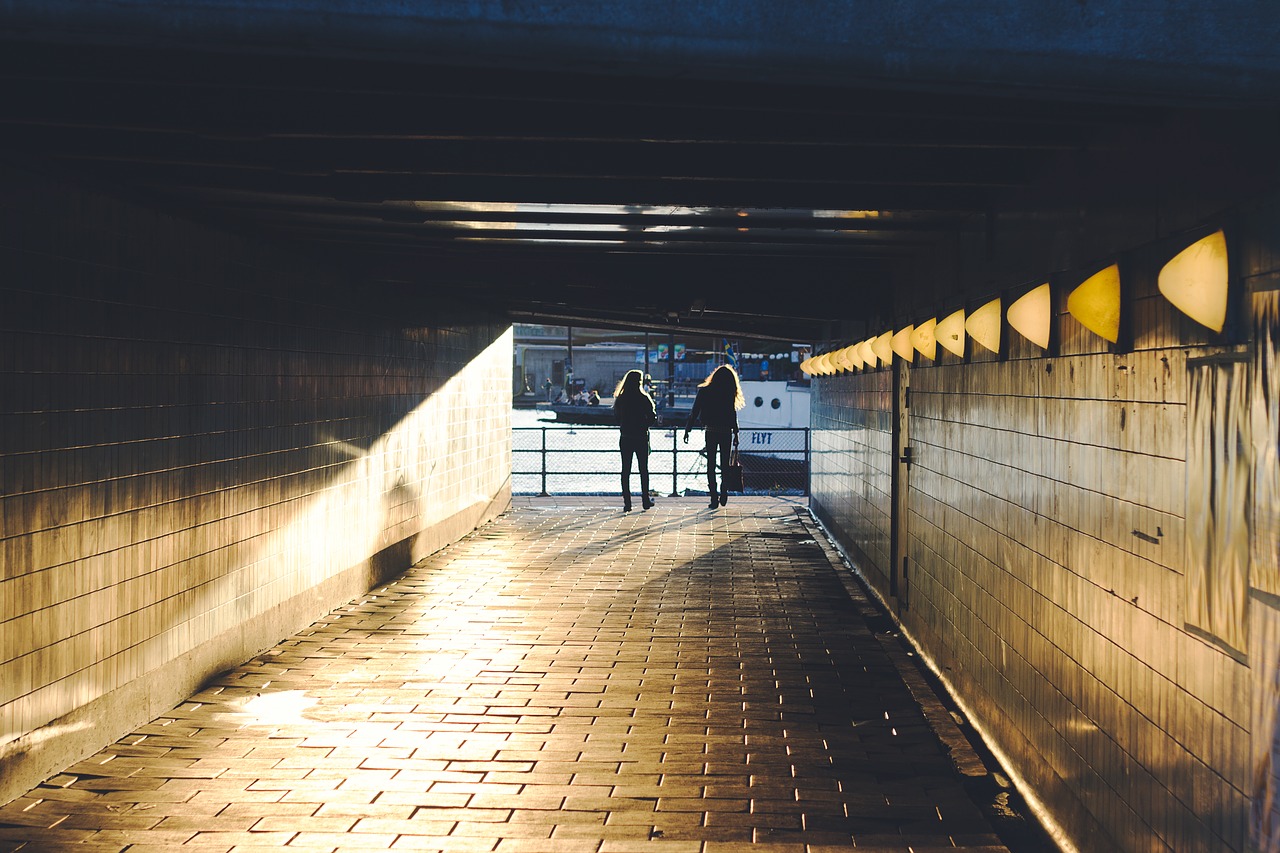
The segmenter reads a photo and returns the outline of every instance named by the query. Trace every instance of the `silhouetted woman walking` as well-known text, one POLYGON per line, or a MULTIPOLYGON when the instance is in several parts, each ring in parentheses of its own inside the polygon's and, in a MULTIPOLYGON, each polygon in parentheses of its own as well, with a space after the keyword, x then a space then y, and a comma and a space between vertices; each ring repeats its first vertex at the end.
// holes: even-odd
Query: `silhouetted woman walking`
POLYGON ((729 464, 732 439, 739 431, 736 413, 745 403, 736 371, 728 365, 721 365, 700 385, 684 431, 684 443, 688 442, 691 429, 695 421, 700 420, 705 430, 706 444, 708 489, 710 496, 710 507, 726 505, 728 500, 727 490, 723 487, 723 471, 729 464), (717 488, 716 469, 718 458, 721 471, 720 489, 717 488))
POLYGON ((654 505, 649 494, 649 477, 648 462, 649 442, 648 427, 656 421, 655 403, 642 387, 643 373, 637 369, 626 373, 615 389, 613 408, 620 430, 619 445, 622 463, 621 483, 624 511, 630 511, 632 507, 630 480, 633 455, 637 465, 640 477, 642 507, 647 510, 654 505))

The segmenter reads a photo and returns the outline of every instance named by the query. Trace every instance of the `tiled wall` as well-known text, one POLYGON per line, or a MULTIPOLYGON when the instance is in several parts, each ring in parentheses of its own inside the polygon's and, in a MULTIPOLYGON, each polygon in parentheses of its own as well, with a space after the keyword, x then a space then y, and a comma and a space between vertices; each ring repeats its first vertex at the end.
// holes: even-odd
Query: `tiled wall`
MULTIPOLYGON (((1188 626, 1192 584, 1184 540, 1188 481, 1189 358, 1248 347, 1214 347, 1158 296, 1154 284, 1158 253, 1139 248, 1129 260, 1134 349, 1120 354, 1065 315, 1065 287, 1057 287, 1059 350, 1052 358, 1014 335, 1006 359, 973 353, 967 361, 947 355, 906 368, 911 392, 908 423, 913 462, 909 469, 906 549, 909 597, 889 597, 887 551, 893 398, 891 371, 821 378, 814 392, 814 508, 848 547, 855 563, 898 611, 898 617, 1077 849, 1092 851, 1244 851, 1277 824, 1272 794, 1277 661, 1275 598, 1255 591, 1247 598, 1253 636, 1233 644, 1188 626)), ((1236 232, 1242 289, 1269 287, 1279 269, 1255 238, 1274 217, 1258 211, 1236 232)), ((1255 551, 1276 548, 1276 529, 1255 525, 1250 533, 1255 551)))
POLYGON ((887 591, 890 553, 892 375, 886 370, 861 376, 859 383, 822 381, 814 384, 811 393, 812 453, 811 490, 826 518, 833 522, 829 527, 851 553, 861 556, 861 565, 887 591))
POLYGON ((180 701, 211 674, 245 659, 505 508, 509 498, 511 337, 506 325, 482 316, 435 315, 428 323, 390 316, 376 291, 314 262, 32 174, 0 171, 0 801, 180 701))

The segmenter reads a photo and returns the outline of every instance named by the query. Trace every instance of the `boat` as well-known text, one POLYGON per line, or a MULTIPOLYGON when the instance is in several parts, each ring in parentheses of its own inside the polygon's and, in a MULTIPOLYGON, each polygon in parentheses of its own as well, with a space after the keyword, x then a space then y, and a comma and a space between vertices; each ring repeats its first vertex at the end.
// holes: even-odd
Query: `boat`
POLYGON ((602 398, 600 403, 595 405, 563 403, 539 403, 536 407, 537 411, 553 413, 555 422, 585 425, 604 425, 615 426, 616 422, 612 408, 612 398, 602 398))
MULTIPOLYGON (((615 426, 616 422, 612 408, 612 398, 602 398, 601 403, 593 406, 589 405, 562 403, 538 403, 537 411, 553 413, 557 422, 585 425, 602 425, 615 426)), ((667 427, 682 426, 687 420, 691 410, 692 400, 682 401, 678 400, 674 406, 663 405, 658 408, 658 421, 656 426, 667 427)))
POLYGON ((808 437, 806 431, 810 424, 810 395, 808 386, 784 381, 762 381, 742 380, 741 385, 746 404, 739 412, 739 449, 747 492, 761 490, 765 491, 806 490, 808 475, 808 437))
MULTIPOLYGON (((767 453, 770 447, 775 447, 774 430, 809 428, 809 388, 805 385, 783 381, 760 381, 742 380, 741 385, 746 404, 738 415, 742 445, 752 447, 754 452, 767 453)), ((602 398, 598 405, 539 402, 536 407, 538 411, 553 413, 557 422, 588 425, 612 425, 616 423, 612 410, 612 398, 602 398)), ((693 397, 677 397, 672 404, 659 399, 657 426, 682 427, 688 419, 693 403, 693 397)))
POLYGON ((772 429, 787 429, 808 428, 810 424, 810 395, 808 386, 781 380, 742 380, 741 385, 746 404, 738 415, 740 431, 754 430, 764 432, 772 429))
POLYGON ((533 392, 526 392, 513 396, 512 409, 535 409, 543 399, 533 392))

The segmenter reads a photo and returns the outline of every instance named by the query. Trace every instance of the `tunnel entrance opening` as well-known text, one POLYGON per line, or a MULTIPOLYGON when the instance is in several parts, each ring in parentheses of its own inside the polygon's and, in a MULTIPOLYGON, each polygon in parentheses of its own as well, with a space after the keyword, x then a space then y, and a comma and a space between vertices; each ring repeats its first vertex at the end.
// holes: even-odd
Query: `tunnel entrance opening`
POLYGON ((728 364, 739 374, 745 404, 737 414, 746 494, 807 495, 809 476, 809 381, 798 366, 811 344, 692 334, 657 336, 644 331, 516 324, 513 388, 531 390, 515 393, 513 417, 513 489, 516 494, 600 494, 617 492, 619 480, 618 431, 613 405, 615 388, 628 371, 641 371, 645 393, 653 400, 657 422, 649 432, 651 490, 655 496, 706 495, 705 456, 700 423, 691 444, 680 440, 699 384, 721 365, 728 364))

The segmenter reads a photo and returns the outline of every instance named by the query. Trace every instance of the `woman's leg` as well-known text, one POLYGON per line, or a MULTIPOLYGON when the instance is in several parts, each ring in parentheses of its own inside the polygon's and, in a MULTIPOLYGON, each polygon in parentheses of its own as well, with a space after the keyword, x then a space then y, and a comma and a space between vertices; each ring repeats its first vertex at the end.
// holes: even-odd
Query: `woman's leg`
POLYGON ((653 505, 650 496, 649 469, 648 464, 648 447, 644 445, 639 445, 636 450, 636 461, 640 479, 642 504, 646 510, 653 505))
POLYGON ((728 498, 728 490, 724 486, 724 475, 730 464, 731 450, 731 436, 726 435, 722 437, 720 444, 720 455, 721 489, 719 495, 719 501, 722 506, 727 504, 728 498))
POLYGON ((622 468, 621 473, 621 490, 623 498, 624 510, 629 510, 631 506, 631 497, 630 478, 632 463, 632 456, 635 452, 632 446, 624 439, 620 439, 620 448, 622 468))
POLYGON ((713 499, 717 496, 716 480, 716 471, 717 459, 716 452, 717 442, 713 433, 708 430, 705 434, 706 443, 705 446, 705 453, 707 461, 707 475, 708 491, 713 499))
POLYGON ((706 448, 708 479, 708 489, 710 496, 710 506, 714 507, 722 504, 723 494, 723 469, 727 459, 727 454, 723 452, 726 447, 726 436, 708 431, 706 448), (718 464, 721 469, 721 488, 717 489, 716 469, 718 464))

